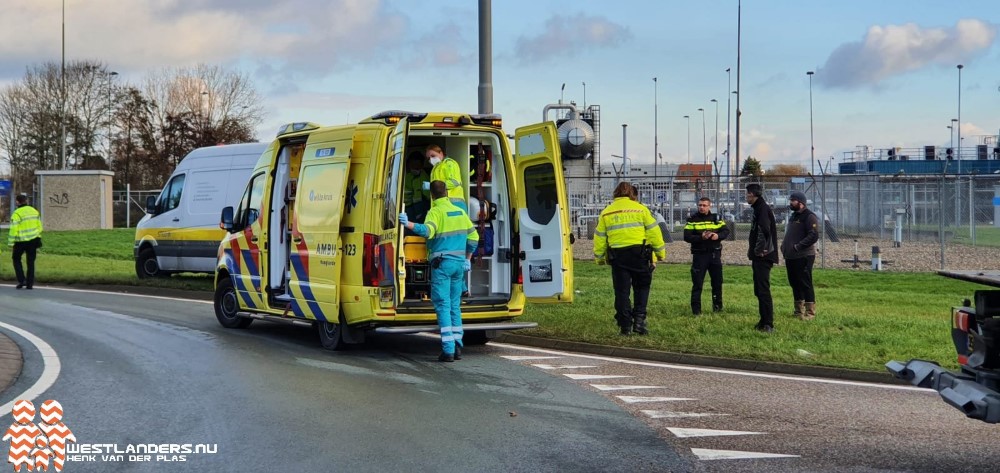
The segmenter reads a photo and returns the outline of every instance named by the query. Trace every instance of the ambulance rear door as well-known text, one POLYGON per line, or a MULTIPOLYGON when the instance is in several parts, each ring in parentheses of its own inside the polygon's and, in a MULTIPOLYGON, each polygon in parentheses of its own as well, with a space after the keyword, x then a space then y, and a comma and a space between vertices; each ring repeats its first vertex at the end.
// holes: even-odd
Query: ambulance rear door
POLYGON ((389 139, 389 153, 385 171, 385 190, 382 220, 386 235, 395 235, 390 240, 381 242, 379 254, 386 270, 380 272, 380 287, 394 286, 395 302, 397 306, 405 300, 405 287, 406 273, 404 247, 404 229, 399 225, 398 218, 402 203, 402 185, 401 178, 404 167, 406 141, 409 131, 409 125, 408 118, 404 116, 398 122, 389 139))
POLYGON ((519 238, 519 253, 523 290, 528 299, 535 302, 572 302, 573 296, 572 250, 566 185, 563 174, 557 131, 554 122, 545 122, 520 128, 515 131, 515 176, 517 219, 519 238))

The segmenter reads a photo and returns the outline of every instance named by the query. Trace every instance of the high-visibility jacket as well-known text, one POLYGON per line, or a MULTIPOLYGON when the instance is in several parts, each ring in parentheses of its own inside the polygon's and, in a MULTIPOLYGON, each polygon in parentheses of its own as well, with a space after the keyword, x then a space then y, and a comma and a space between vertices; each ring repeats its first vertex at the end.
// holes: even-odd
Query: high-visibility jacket
POLYGON ((685 241, 691 244, 691 254, 708 253, 721 250, 721 241, 725 240, 729 237, 730 233, 725 221, 721 219, 715 214, 711 213, 705 214, 696 211, 689 216, 685 226, 683 235, 685 241), (706 240, 702 238, 702 232, 709 231, 718 234, 718 240, 706 240))
POLYGON ((466 255, 472 253, 477 249, 479 237, 477 232, 466 212, 452 203, 446 198, 440 198, 433 201, 423 224, 415 223, 413 231, 420 236, 427 238, 428 259, 432 260, 439 256, 449 259, 466 259, 466 255))
POLYGON ((28 205, 23 205, 15 210, 11 217, 11 223, 8 234, 8 246, 12 246, 16 243, 25 242, 41 237, 43 228, 39 212, 34 208, 28 205))
POLYGON ((446 157, 433 168, 430 177, 432 181, 439 180, 445 182, 448 192, 448 196, 453 203, 462 202, 464 206, 465 199, 461 169, 457 161, 449 157, 446 157))
POLYGON ((609 247, 613 249, 645 244, 651 247, 657 259, 663 261, 666 257, 666 247, 658 224, 647 207, 627 197, 618 197, 602 211, 597 224, 594 243, 594 255, 596 259, 607 259, 607 251, 609 247))
POLYGON ((430 192, 422 189, 423 183, 430 180, 428 174, 422 170, 419 174, 413 174, 407 170, 404 174, 403 183, 403 200, 405 204, 410 205, 422 201, 430 201, 430 192))

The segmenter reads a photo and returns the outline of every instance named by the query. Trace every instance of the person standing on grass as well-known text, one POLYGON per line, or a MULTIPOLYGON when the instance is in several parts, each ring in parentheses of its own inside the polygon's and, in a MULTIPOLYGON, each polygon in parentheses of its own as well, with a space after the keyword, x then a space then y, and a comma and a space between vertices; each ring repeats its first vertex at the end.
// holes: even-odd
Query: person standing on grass
POLYGON ((662 261, 666 256, 666 248, 660 228, 648 208, 637 201, 637 191, 629 182, 622 182, 613 190, 614 201, 601 212, 595 233, 594 254, 597 264, 602 265, 610 262, 615 298, 615 317, 622 335, 629 335, 633 332, 639 335, 646 335, 648 331, 646 326, 647 306, 653 272, 657 260, 662 261), (630 301, 630 290, 634 292, 635 304, 630 301))
POLYGON ((13 248, 12 255, 14 271, 18 282, 16 289, 25 288, 29 290, 33 289, 35 274, 35 263, 37 251, 42 245, 41 237, 43 228, 39 212, 28 204, 27 196, 22 194, 16 197, 17 208, 11 216, 11 223, 8 232, 8 246, 13 248), (22 265, 21 255, 26 255, 27 271, 26 276, 22 265))
POLYGON ((794 315, 802 320, 812 320, 815 316, 815 296, 813 284, 812 273, 815 257, 815 244, 819 238, 818 228, 819 222, 817 216, 807 208, 806 196, 802 191, 791 192, 789 208, 793 211, 789 218, 781 248, 787 271, 787 277, 793 292, 795 307, 794 315))
POLYGON ((698 202, 698 211, 689 216, 683 233, 685 241, 691 244, 692 261, 691 274, 692 279, 691 302, 691 308, 693 315, 697 316, 701 314, 701 295, 706 272, 710 274, 712 293, 712 311, 717 312, 723 310, 722 288, 723 284, 723 269, 721 261, 721 241, 727 239, 730 232, 724 221, 711 212, 711 200, 707 197, 701 197, 698 202))
POLYGON ((777 234, 775 220, 772 210, 763 197, 761 185, 754 183, 746 186, 746 201, 751 205, 753 212, 749 238, 748 258, 751 260, 754 286, 754 293, 758 300, 758 307, 760 319, 755 328, 760 331, 768 333, 773 332, 773 302, 770 290, 770 272, 772 267, 779 262, 777 251, 777 234))

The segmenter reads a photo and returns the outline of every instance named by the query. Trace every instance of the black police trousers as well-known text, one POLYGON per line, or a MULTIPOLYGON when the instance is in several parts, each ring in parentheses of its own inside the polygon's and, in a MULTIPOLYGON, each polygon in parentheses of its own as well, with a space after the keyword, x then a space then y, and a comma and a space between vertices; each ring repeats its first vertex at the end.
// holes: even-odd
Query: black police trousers
POLYGON ((711 279, 712 297, 712 309, 717 311, 722 309, 723 268, 721 261, 721 250, 717 250, 705 253, 694 253, 691 269, 692 284, 691 297, 691 308, 693 313, 697 314, 701 312, 701 298, 703 285, 706 273, 707 272, 711 279))
POLYGON ((615 319, 622 330, 635 330, 639 332, 644 332, 648 301, 652 278, 652 264, 647 251, 638 245, 630 247, 610 250, 612 255, 611 263, 613 284, 615 296, 615 319), (630 300, 630 295, 634 295, 634 305, 630 300))

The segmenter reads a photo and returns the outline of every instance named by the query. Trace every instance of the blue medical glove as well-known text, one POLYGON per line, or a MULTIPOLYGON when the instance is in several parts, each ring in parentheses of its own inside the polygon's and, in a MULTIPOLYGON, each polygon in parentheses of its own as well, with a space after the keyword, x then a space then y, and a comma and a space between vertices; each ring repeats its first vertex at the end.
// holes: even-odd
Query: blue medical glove
POLYGON ((430 182, 428 181, 423 181, 422 184, 422 190, 426 191, 430 190, 430 182))
POLYGON ((471 261, 467 259, 463 261, 463 270, 464 272, 468 272, 471 271, 471 261))
POLYGON ((400 224, 404 226, 409 222, 407 214, 405 212, 401 212, 398 219, 400 224))

